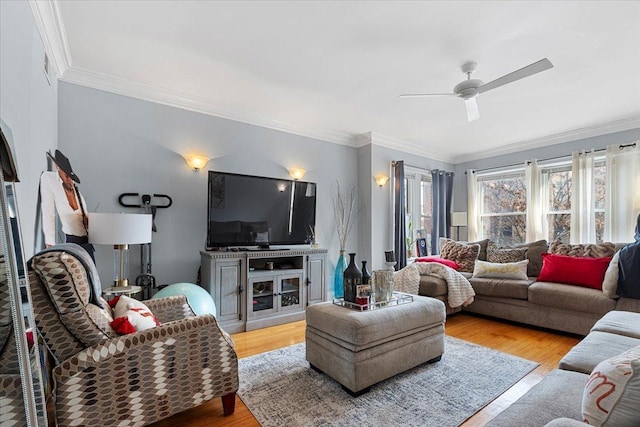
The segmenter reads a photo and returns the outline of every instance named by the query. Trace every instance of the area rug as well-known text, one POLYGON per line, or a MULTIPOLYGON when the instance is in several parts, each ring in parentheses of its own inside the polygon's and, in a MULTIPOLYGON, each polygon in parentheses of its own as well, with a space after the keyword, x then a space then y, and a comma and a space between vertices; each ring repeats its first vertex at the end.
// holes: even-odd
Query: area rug
POLYGON ((263 427, 280 426, 294 427, 311 426, 457 426, 488 404, 536 367, 537 363, 450 337, 446 337, 445 352, 440 362, 422 365, 371 387, 371 391, 358 397, 352 397, 342 390, 339 384, 329 377, 311 369, 305 358, 305 344, 299 344, 239 360, 240 387, 238 393, 242 400, 263 427))

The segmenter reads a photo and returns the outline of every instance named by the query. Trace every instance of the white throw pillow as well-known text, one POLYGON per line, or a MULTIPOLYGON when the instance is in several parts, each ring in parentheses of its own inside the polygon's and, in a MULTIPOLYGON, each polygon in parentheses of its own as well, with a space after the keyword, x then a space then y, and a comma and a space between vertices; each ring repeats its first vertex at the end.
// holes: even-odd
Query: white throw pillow
POLYGON ((475 261, 473 276, 475 278, 486 278, 509 279, 526 280, 528 279, 527 272, 527 266, 530 260, 526 259, 522 261, 507 263, 494 263, 478 260, 475 261))
POLYGON ((637 407, 640 400, 640 346, 637 346, 619 355, 603 361, 596 366, 590 376, 583 393, 582 410, 584 421, 593 426, 611 427, 640 426, 640 412, 637 407))
POLYGON ((617 288, 619 271, 618 267, 619 257, 619 251, 614 254, 611 260, 609 265, 605 273, 602 286, 603 293, 609 298, 620 298, 617 294, 617 288))
POLYGON ((114 315, 114 319, 111 323, 112 328, 119 334, 123 335, 147 329, 160 325, 158 320, 144 303, 124 295, 114 298, 115 304, 113 308, 114 315))

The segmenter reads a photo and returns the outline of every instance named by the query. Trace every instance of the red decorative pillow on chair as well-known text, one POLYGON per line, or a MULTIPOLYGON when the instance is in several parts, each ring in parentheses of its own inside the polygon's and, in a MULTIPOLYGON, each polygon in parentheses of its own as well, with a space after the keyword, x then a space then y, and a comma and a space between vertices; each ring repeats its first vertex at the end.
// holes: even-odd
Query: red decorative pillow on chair
POLYGON ((458 270, 460 269, 460 265, 456 262, 455 261, 434 256, 427 256, 425 257, 420 257, 416 259, 415 258, 415 262, 434 262, 442 264, 453 269, 457 271, 458 270))
POLYGON ((541 282, 554 282, 588 287, 601 290, 605 274, 612 257, 590 258, 569 256, 546 253, 542 253, 543 265, 537 280, 541 282))
POLYGON ((112 328, 120 335, 128 334, 147 329, 160 325, 160 323, 147 306, 143 303, 127 296, 121 295, 108 302, 113 311, 113 315, 114 319, 111 323, 112 328))

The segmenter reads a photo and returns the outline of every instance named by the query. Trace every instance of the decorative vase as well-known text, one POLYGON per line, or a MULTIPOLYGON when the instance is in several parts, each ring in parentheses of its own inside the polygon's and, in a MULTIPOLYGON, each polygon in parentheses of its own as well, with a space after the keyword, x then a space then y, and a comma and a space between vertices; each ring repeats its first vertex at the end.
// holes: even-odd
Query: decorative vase
POLYGON ((334 298, 344 298, 344 279, 343 274, 347 267, 347 262, 344 250, 341 250, 338 260, 336 264, 336 268, 334 278, 334 298))
POLYGON ((344 299, 349 302, 356 303, 356 298, 357 288, 362 282, 362 273, 356 264, 355 259, 356 253, 349 253, 350 261, 349 259, 349 264, 343 274, 344 280, 344 299))
POLYGON ((362 275, 362 284, 365 285, 369 284, 370 278, 371 276, 366 267, 367 261, 361 261, 362 263, 362 271, 361 269, 362 275))

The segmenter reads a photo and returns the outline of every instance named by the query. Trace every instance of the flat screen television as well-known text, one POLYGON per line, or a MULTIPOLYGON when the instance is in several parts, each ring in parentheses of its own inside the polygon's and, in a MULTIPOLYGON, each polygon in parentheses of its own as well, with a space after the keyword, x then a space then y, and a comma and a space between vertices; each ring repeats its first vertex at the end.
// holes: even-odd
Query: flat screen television
POLYGON ((316 217, 316 183, 228 173, 213 171, 208 171, 208 213, 206 250, 228 247, 252 247, 267 248, 271 245, 298 245, 311 243, 316 217))

